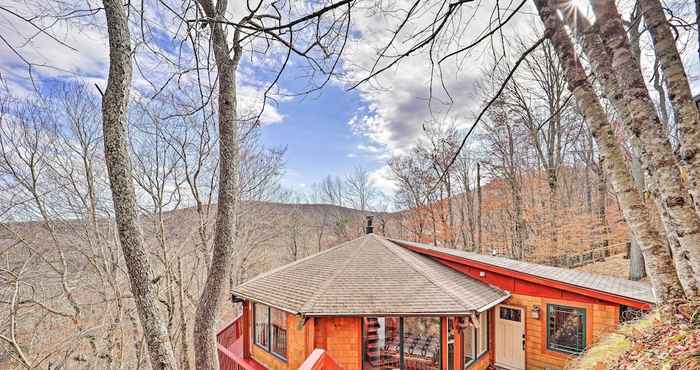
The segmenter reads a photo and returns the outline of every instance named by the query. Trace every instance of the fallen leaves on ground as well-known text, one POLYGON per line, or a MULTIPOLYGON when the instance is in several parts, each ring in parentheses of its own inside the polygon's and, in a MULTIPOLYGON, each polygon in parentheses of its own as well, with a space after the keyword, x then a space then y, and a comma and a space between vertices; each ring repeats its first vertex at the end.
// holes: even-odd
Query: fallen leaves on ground
POLYGON ((597 370, 609 369, 632 370, 700 370, 700 302, 675 302, 659 308, 639 320, 622 325, 617 331, 606 336, 578 359, 573 362, 566 368, 580 370, 586 369, 597 370))

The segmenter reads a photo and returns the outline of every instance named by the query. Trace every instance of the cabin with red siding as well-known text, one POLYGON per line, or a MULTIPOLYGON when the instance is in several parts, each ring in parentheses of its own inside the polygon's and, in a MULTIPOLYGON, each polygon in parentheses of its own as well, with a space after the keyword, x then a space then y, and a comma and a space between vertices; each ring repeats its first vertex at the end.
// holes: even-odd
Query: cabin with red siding
POLYGON ((242 314, 219 333, 219 359, 221 369, 337 369, 360 370, 399 369, 409 370, 504 369, 562 369, 570 359, 578 355, 603 335, 617 327, 626 314, 650 309, 654 301, 653 292, 648 284, 429 245, 387 238, 370 233, 362 237, 258 276, 234 289, 232 302, 242 306, 242 314))

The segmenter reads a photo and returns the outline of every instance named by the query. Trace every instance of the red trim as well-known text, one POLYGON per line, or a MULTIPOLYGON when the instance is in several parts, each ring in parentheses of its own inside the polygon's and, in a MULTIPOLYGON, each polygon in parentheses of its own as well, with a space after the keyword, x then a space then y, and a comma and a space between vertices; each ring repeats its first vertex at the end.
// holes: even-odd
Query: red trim
POLYGON ((496 286, 512 293, 518 293, 527 295, 580 301, 588 303, 597 303, 596 300, 625 305, 639 309, 650 309, 653 305, 649 303, 596 290, 581 287, 551 279, 544 278, 496 266, 462 257, 455 256, 406 244, 396 241, 398 243, 415 252, 437 258, 438 261, 469 275, 474 278, 496 286), (491 273, 483 277, 479 275, 481 271, 491 273))

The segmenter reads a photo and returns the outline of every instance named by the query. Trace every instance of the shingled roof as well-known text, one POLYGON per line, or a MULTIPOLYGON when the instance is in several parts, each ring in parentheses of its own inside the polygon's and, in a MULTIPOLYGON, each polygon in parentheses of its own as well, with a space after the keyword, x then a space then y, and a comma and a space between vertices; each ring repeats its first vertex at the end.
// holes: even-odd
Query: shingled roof
POLYGON ((501 257, 485 255, 453 249, 438 247, 432 245, 395 239, 389 239, 393 242, 406 247, 414 247, 470 260, 513 271, 568 284, 579 287, 611 294, 644 302, 654 303, 655 299, 651 285, 646 283, 608 276, 594 274, 576 270, 561 268, 526 262, 501 257))
POLYGON ((469 314, 482 311, 508 298, 509 293, 464 275, 430 258, 411 251, 377 235, 369 234, 317 254, 260 275, 234 289, 233 293, 237 296, 266 304, 297 314, 312 316, 335 315, 384 315, 469 314))

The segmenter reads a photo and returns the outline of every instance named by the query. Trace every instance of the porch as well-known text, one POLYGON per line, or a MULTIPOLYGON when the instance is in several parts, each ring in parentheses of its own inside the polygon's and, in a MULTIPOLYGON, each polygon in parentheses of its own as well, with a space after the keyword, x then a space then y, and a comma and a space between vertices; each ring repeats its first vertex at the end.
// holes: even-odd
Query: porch
MULTIPOLYGON (((222 370, 267 370, 266 368, 253 359, 245 355, 246 351, 246 331, 244 323, 243 314, 241 314, 228 325, 220 330, 217 335, 219 362, 219 368, 222 370)), ((299 370, 342 370, 342 368, 329 356, 325 350, 319 349, 315 349, 309 356, 300 366, 299 370)))

